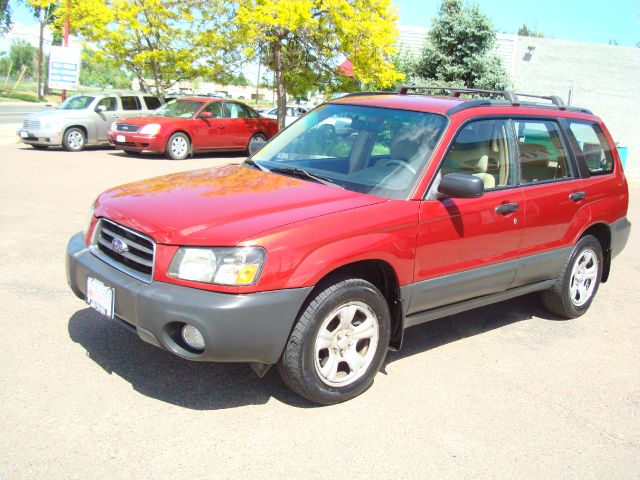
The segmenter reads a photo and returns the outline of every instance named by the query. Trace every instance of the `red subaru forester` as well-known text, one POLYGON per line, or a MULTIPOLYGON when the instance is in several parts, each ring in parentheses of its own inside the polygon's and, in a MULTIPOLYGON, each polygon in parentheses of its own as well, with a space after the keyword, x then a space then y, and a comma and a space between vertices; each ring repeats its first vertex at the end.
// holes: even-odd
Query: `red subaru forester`
POLYGON ((627 184, 614 143, 602 121, 586 109, 565 106, 558 97, 536 97, 526 103, 515 93, 403 86, 395 93, 352 94, 320 106, 287 128, 242 164, 181 173, 120 186, 101 194, 95 202, 87 229, 69 240, 66 269, 72 291, 96 310, 134 330, 141 339, 191 361, 248 362, 262 376, 275 363, 284 381, 295 391, 315 403, 330 404, 351 399, 369 388, 389 348, 400 348, 407 327, 530 292, 540 292, 544 305, 556 315, 570 319, 586 313, 601 283, 608 279, 612 259, 625 247, 629 234, 627 184))

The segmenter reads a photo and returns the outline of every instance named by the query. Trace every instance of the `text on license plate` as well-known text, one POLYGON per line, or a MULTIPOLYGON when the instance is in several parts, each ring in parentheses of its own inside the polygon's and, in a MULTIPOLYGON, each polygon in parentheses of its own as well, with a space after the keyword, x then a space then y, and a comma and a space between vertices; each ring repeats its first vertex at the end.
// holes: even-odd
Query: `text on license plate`
POLYGON ((116 140, 118 142, 122 142, 122 143, 126 142, 126 140, 125 135, 117 135, 116 140))
POLYGON ((87 289, 86 300, 89 305, 90 306, 100 313, 110 318, 114 318, 115 289, 111 287, 107 286, 97 279, 88 276, 87 281, 87 289))

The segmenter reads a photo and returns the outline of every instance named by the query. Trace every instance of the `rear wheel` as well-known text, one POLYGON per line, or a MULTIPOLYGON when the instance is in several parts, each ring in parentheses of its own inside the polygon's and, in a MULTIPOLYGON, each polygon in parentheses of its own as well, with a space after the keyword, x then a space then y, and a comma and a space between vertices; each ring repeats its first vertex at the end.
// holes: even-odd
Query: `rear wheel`
POLYGON ((190 152, 191 147, 189 138, 186 134, 179 132, 173 134, 169 139, 167 143, 165 151, 167 158, 175 160, 183 160, 187 158, 190 152))
POLYGON ((385 357, 390 335, 390 312, 385 298, 375 286, 361 279, 347 279, 333 284, 319 291, 299 317, 278 365, 280 376, 293 391, 313 402, 327 405, 342 402, 355 397, 369 388, 385 357))
POLYGON ((245 151, 246 155, 251 155, 250 149, 252 142, 261 142, 265 143, 268 141, 267 136, 261 133, 255 133, 251 138, 249 142, 245 151))
POLYGON ((68 151, 76 152, 83 150, 86 143, 86 137, 84 132, 81 128, 73 127, 66 130, 63 136, 63 147, 68 151))
POLYGON ((580 316, 586 312, 591 304, 597 292, 602 274, 603 262, 602 248, 598 240, 590 235, 586 235, 579 240, 552 288, 542 293, 543 304, 549 311, 565 318, 574 318, 580 316))

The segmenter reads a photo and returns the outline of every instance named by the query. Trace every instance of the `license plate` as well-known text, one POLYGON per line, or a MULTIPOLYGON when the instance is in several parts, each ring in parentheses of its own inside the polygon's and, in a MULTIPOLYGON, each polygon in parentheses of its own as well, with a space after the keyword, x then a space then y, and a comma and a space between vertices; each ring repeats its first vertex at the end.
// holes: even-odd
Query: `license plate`
POLYGON ((29 133, 26 131, 21 131, 20 134, 21 138, 27 138, 29 137, 29 133))
POLYGON ((118 142, 122 142, 122 143, 126 142, 126 140, 125 135, 117 135, 116 140, 118 142))
POLYGON ((114 318, 114 312, 115 292, 114 288, 107 286, 97 279, 88 276, 87 281, 87 291, 86 300, 90 307, 91 307, 100 313, 112 319, 114 318))

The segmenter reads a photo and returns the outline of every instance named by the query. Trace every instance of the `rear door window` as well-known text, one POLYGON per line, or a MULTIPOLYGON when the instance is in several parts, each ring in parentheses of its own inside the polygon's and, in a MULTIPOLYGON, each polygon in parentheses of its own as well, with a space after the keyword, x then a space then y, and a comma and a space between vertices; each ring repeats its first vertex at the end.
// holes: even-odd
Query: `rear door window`
POLYGON ((521 179, 523 184, 550 181, 572 177, 573 175, 566 150, 563 143, 559 126, 556 122, 550 120, 514 119, 514 125, 518 140, 520 166, 521 170, 521 179))
POLYGON ((137 96, 121 96, 122 109, 126 111, 130 111, 141 110, 141 102, 137 96))
POLYGON ((152 96, 144 96, 144 101, 148 110, 155 110, 161 106, 161 104, 160 100, 156 97, 152 96))
POLYGON ((591 175, 605 174, 613 172, 613 158, 611 149, 601 129, 597 124, 582 122, 572 122, 569 123, 569 130, 575 139, 577 148, 576 154, 584 159, 591 175))

